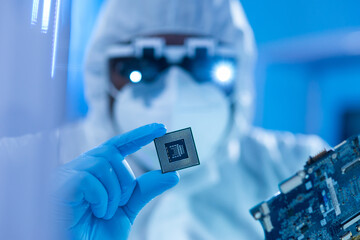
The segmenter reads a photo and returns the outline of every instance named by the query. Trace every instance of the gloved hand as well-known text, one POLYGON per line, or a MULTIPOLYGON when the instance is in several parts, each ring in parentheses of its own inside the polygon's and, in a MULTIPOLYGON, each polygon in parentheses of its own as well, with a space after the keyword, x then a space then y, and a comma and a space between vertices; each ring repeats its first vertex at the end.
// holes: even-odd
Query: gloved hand
POLYGON ((136 179, 124 157, 138 150, 143 146, 149 143, 155 138, 164 135, 167 129, 161 124, 150 124, 113 138, 92 150, 83 154, 74 160, 62 166, 58 171, 55 196, 56 204, 60 208, 56 215, 57 225, 62 227, 72 239, 127 239, 133 222, 139 211, 152 199, 178 183, 179 175, 175 172, 163 174, 159 171, 152 171, 144 174, 136 179))

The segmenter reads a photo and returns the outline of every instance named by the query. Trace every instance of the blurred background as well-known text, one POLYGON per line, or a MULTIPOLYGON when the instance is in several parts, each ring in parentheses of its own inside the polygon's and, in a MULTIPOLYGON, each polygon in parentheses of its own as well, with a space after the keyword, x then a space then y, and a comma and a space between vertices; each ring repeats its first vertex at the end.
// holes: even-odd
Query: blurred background
POLYGON ((244 0, 242 3, 247 14, 250 24, 253 28, 258 47, 258 61, 256 73, 257 105, 255 119, 255 125, 270 129, 291 131, 297 133, 305 133, 318 134, 333 146, 353 134, 360 133, 360 17, 358 9, 360 9, 360 2, 355 0, 343 1, 327 1, 323 0, 309 1, 290 1, 280 0, 275 2, 254 0, 244 0))
MULTIPOLYGON (((291 131, 295 133, 318 134, 333 146, 353 134, 360 133, 360 17, 359 13, 360 1, 355 0, 341 1, 323 0, 309 1, 293 1, 281 0, 275 1, 243 0, 242 3, 254 32, 258 48, 258 62, 256 68, 256 112, 254 120, 255 125, 267 129, 291 131)), ((87 107, 83 91, 82 63, 86 44, 89 38, 99 10, 104 0, 98 0, 84 1, 74 0, 72 6, 72 23, 70 47, 69 72, 67 87, 67 120, 71 121, 84 117, 87 111, 87 107)))

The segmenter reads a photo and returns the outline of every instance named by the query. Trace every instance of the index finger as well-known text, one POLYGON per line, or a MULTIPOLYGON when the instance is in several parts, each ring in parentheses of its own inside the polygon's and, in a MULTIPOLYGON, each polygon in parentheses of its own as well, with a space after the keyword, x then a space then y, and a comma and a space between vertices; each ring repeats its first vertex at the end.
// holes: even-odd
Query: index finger
POLYGON ((102 145, 114 146, 118 150, 120 154, 124 157, 137 151, 142 147, 148 144, 156 138, 162 136, 166 133, 166 129, 164 125, 157 123, 152 123, 154 124, 149 124, 138 128, 129 132, 113 137, 102 145))
POLYGON ((165 126, 162 124, 153 123, 136 129, 132 131, 126 133, 112 138, 98 147, 95 148, 85 153, 85 155, 96 157, 101 157, 107 160, 111 165, 115 171, 119 181, 121 189, 121 199, 119 204, 122 205, 127 202, 132 193, 136 183, 135 180, 135 176, 124 158, 126 156, 138 150, 143 146, 151 142, 154 138, 159 137, 165 134, 166 130, 165 126))

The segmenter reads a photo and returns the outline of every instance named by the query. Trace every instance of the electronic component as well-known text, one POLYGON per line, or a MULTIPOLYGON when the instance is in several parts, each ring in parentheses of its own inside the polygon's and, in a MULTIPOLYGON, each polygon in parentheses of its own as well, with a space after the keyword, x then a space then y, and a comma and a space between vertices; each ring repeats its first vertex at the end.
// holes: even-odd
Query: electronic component
POLYGON ((339 239, 343 240, 351 240, 352 236, 352 232, 347 232, 347 233, 339 239))
POLYGON ((279 184, 280 193, 268 200, 259 204, 250 210, 253 217, 261 222, 265 233, 265 238, 269 240, 296 239, 313 239, 360 240, 360 135, 348 139, 329 151, 323 151, 314 157, 310 157, 303 169, 293 176, 279 184))
POLYGON ((194 166, 200 164, 195 144, 192 133, 191 128, 186 128, 184 129, 165 134, 164 136, 155 139, 154 141, 160 164, 163 173, 174 171, 194 166))

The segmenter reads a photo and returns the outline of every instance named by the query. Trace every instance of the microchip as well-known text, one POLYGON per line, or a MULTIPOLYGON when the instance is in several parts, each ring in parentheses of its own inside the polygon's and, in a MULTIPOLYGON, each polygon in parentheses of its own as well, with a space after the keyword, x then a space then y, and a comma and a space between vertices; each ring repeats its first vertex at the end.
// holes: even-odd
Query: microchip
POLYGON ((188 154, 186 148, 185 142, 184 138, 173 142, 167 143, 166 142, 165 146, 169 162, 172 162, 185 159, 188 158, 188 154))
POLYGON ((303 226, 303 228, 302 226, 300 230, 301 232, 303 234, 310 228, 306 225, 303 226))
POLYGON ((174 171, 190 167, 200 164, 195 144, 192 133, 191 128, 187 128, 168 133, 161 137, 155 139, 154 141, 155 145, 161 168, 163 173, 174 171))

